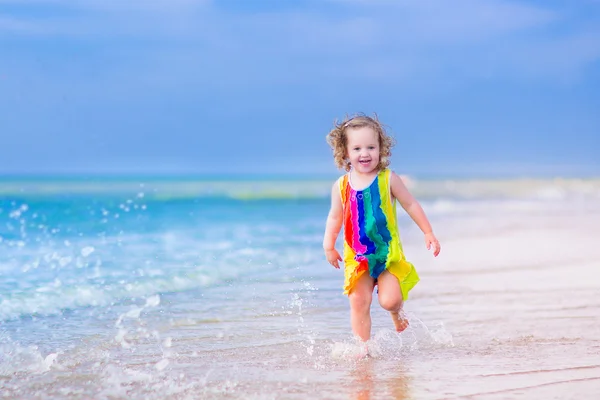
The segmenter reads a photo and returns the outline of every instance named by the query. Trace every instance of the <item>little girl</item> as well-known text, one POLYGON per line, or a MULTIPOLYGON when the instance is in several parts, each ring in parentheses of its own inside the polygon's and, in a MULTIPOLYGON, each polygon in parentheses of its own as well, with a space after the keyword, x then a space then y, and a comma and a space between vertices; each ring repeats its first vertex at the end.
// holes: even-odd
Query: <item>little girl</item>
POLYGON ((374 287, 378 285, 378 297, 380 305, 390 312, 396 331, 401 332, 409 325, 402 312, 403 301, 407 299, 408 293, 419 281, 419 277, 413 265, 405 259, 398 231, 395 202, 396 198, 403 208, 424 233, 426 247, 433 250, 433 255, 437 256, 440 251, 440 245, 421 206, 409 192, 399 176, 388 169, 393 141, 386 133, 378 120, 364 115, 358 115, 335 125, 327 136, 327 141, 332 148, 336 165, 349 172, 337 180, 333 186, 331 196, 331 207, 327 220, 323 244, 326 257, 329 263, 337 269, 342 258, 335 248, 336 239, 343 224, 345 284, 343 293, 349 296, 351 312, 351 325, 354 334, 364 341, 369 340, 371 328, 370 306, 374 287))

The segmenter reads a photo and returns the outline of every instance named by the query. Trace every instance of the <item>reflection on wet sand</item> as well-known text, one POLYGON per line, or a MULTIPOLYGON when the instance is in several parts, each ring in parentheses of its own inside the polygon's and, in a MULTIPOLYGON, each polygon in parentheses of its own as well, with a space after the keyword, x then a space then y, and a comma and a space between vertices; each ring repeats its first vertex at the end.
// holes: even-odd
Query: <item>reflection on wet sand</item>
POLYGON ((380 368, 390 364, 378 364, 377 360, 369 357, 358 362, 354 368, 350 370, 352 399, 359 400, 369 400, 379 398, 384 398, 398 400, 405 400, 410 399, 409 377, 407 371, 403 365, 396 365, 392 370, 376 372, 377 367, 380 368))

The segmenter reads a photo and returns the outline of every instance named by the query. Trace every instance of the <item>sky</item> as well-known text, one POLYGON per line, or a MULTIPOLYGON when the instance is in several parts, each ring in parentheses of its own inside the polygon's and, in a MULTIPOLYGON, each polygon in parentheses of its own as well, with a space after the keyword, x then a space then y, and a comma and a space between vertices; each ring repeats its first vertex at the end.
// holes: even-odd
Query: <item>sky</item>
POLYGON ((396 140, 391 165, 397 172, 420 176, 600 176, 600 0, 413 0, 235 0, 0 0, 0 174, 338 174, 325 139, 335 120, 357 112, 376 113, 396 140))

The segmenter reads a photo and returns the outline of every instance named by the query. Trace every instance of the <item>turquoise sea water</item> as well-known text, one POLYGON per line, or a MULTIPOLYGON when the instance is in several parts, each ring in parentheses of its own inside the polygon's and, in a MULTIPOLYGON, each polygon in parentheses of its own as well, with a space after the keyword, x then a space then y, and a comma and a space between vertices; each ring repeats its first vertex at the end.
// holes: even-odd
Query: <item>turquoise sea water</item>
MULTIPOLYGON (((421 234, 405 214, 400 216, 400 228, 408 259, 414 262, 423 278, 407 305, 412 327, 401 336, 394 334, 387 316, 374 303, 373 356, 365 364, 356 358, 361 349, 351 338, 346 297, 341 295, 342 276, 323 259, 321 244, 332 181, 325 179, 159 179, 130 177, 94 179, 6 178, 0 181, 0 395, 11 398, 350 398, 363 393, 400 398, 442 398, 482 392, 488 384, 480 377, 468 388, 449 372, 426 374, 445 355, 469 377, 469 365, 487 365, 486 374, 534 368, 531 360, 517 366, 512 354, 544 355, 565 368, 586 366, 585 385, 597 384, 600 368, 592 357, 600 348, 598 340, 599 304, 591 295, 598 287, 592 269, 600 259, 595 248, 586 248, 588 237, 598 237, 600 180, 408 180, 409 187, 422 202, 445 248, 437 261, 423 247, 421 234), (485 318, 504 320, 507 304, 516 304, 510 313, 546 313, 559 319, 572 316, 570 307, 547 310, 546 294, 575 290, 588 304, 574 331, 546 331, 526 319, 503 330, 485 318), (570 363, 539 343, 558 341, 565 346, 573 341, 572 354, 579 354, 579 363, 570 363), (577 272, 577 277, 558 284, 549 278, 561 264, 577 272), (536 284, 527 287, 532 266, 539 266, 536 284), (505 282, 518 282, 523 287, 515 292, 505 282), (483 306, 497 295, 491 307, 483 306), (468 325, 454 323, 460 317, 468 325), (480 361, 491 356, 491 364, 480 361)), ((512 378, 498 383, 499 391, 521 384, 512 378)))

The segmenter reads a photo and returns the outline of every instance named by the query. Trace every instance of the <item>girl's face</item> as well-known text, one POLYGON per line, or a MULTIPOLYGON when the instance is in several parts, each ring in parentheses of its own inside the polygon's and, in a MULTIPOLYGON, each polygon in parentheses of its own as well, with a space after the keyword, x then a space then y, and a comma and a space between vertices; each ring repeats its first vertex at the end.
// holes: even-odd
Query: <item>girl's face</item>
POLYGON ((361 127, 359 128, 349 128, 346 130, 347 142, 347 156, 353 169, 357 172, 367 174, 377 170, 377 166, 379 165, 380 153, 379 138, 377 133, 371 127, 361 127))

